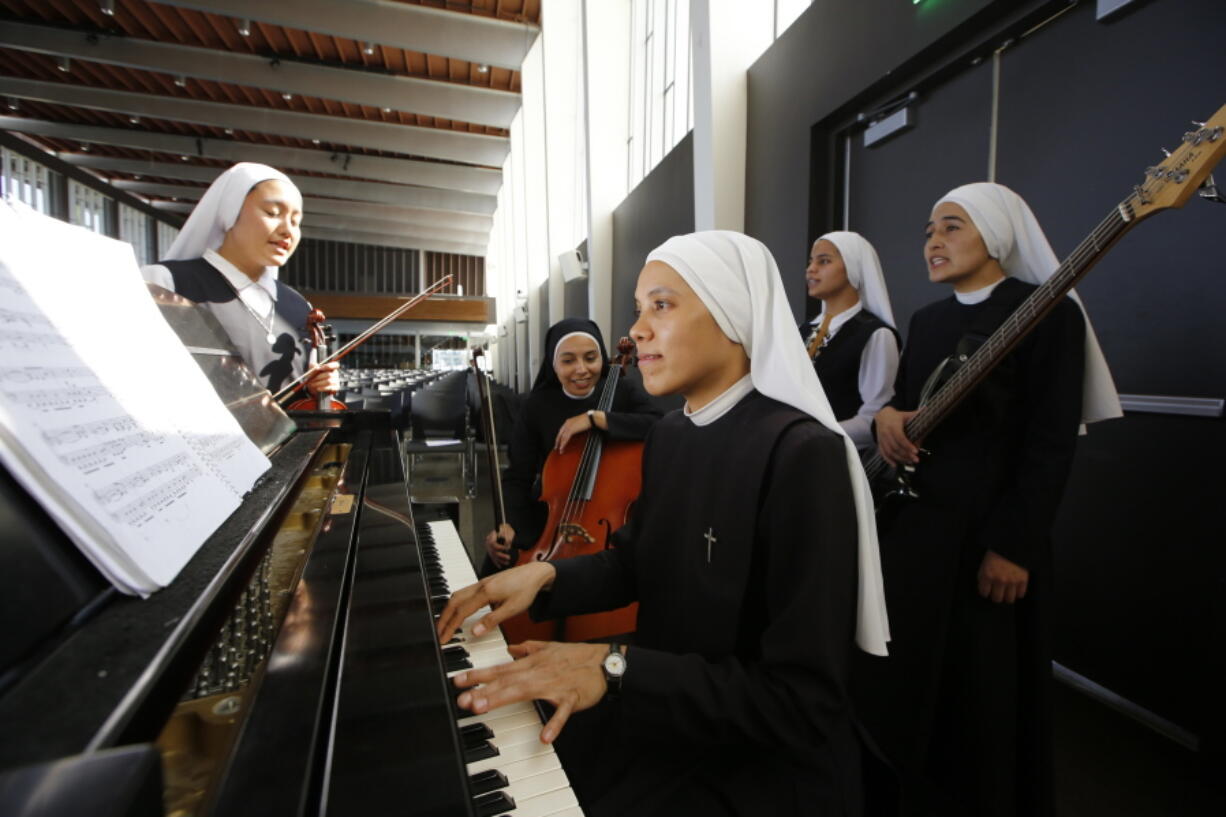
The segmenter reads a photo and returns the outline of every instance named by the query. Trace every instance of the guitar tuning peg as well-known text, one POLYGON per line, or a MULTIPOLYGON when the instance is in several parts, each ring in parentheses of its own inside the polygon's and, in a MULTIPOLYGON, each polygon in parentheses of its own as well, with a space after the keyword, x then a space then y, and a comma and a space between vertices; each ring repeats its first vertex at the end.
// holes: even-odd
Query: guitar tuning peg
POLYGON ((1200 128, 1206 127, 1204 122, 1200 122, 1193 120, 1192 123, 1195 127, 1200 128))
POLYGON ((1170 151, 1165 148, 1161 148, 1162 151, 1165 156, 1169 158, 1172 155, 1170 151))

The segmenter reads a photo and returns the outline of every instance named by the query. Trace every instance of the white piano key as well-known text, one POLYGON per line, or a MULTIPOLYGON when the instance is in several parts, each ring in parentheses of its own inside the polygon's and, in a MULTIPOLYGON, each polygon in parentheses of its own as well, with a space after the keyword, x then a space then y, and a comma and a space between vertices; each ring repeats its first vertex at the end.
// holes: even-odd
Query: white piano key
MULTIPOLYGON (((539 734, 543 724, 533 702, 519 702, 478 715, 468 716, 457 721, 457 728, 477 723, 486 724, 495 735, 489 740, 499 751, 499 755, 466 765, 469 775, 492 769, 502 772, 509 780, 505 790, 516 802, 516 808, 509 813, 515 817, 583 817, 559 758, 551 745, 540 743, 539 734)), ((476 582, 477 578, 464 544, 449 521, 427 522, 433 536, 443 577, 453 592, 476 582)), ((491 611, 489 607, 484 607, 469 616, 458 631, 456 643, 467 652, 474 669, 497 665, 513 660, 501 631, 495 628, 479 636, 473 636, 472 627, 491 611)))
POLYGON ((508 813, 514 817, 548 817, 570 808, 578 808, 578 802, 573 790, 567 788, 544 793, 538 796, 516 802, 516 808, 508 813))
MULTIPOLYGON (((545 794, 569 788, 570 784, 563 770, 559 769, 528 777, 511 784, 504 789, 517 803, 526 802, 545 794)), ((517 810, 509 813, 517 814, 517 810)))
POLYGON ((497 769, 509 763, 531 757, 553 753, 553 746, 536 741, 525 743, 516 744, 499 749, 498 755, 468 764, 468 774, 473 774, 490 769, 497 769))

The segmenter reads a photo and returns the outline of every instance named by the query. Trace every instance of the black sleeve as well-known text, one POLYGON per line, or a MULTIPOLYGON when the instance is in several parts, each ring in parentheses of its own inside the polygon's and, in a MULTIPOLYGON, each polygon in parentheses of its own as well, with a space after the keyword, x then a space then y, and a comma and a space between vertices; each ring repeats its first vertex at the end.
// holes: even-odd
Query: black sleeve
POLYGON ((916 375, 910 371, 914 366, 914 351, 918 337, 916 325, 916 317, 914 314, 908 324, 907 342, 902 348, 898 369, 896 376, 894 395, 886 405, 901 411, 909 411, 917 407, 909 404, 909 377, 913 379, 916 375))
POLYGON ((757 746, 774 750, 781 746, 805 753, 848 728, 847 674, 854 636, 857 589, 857 523, 843 439, 805 422, 794 426, 779 439, 758 513, 756 544, 765 563, 757 575, 766 608, 764 626, 755 658, 707 660, 701 656, 630 647, 622 697, 622 723, 633 738, 703 746, 757 746))
POLYGON ((1067 297, 1035 328, 1021 373, 1024 402, 1022 410, 1023 423, 1016 468, 990 508, 980 538, 981 545, 1022 566, 1031 566, 1036 550, 1048 541, 1072 462, 1081 415, 1084 364, 1085 320, 1079 307, 1067 297))
POLYGON ((502 484, 508 523, 516 530, 515 545, 525 548, 534 545, 540 535, 543 522, 540 505, 533 491, 536 476, 548 452, 542 451, 539 432, 533 421, 533 401, 529 397, 515 423, 508 448, 508 466, 503 474, 502 484))
POLYGON ((652 427, 660 418, 663 413, 653 405, 644 390, 635 382, 623 379, 618 385, 614 401, 614 410, 606 413, 607 431, 608 438, 612 440, 644 440, 652 427))

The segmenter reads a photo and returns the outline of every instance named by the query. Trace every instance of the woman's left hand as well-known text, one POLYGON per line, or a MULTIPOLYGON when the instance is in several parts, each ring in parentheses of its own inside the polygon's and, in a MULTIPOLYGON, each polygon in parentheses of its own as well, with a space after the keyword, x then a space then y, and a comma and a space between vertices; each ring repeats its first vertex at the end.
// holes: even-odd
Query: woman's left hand
POLYGON ((570 418, 563 423, 556 436, 554 448, 559 454, 564 453, 566 446, 574 435, 590 430, 594 425, 588 414, 584 413, 570 418))
POLYGON ((334 393, 340 390, 339 372, 339 362, 333 362, 317 365, 306 381, 305 388, 312 394, 318 394, 322 392, 334 393))
POLYGON ((458 697, 458 705, 476 714, 481 714, 515 702, 545 699, 557 709, 540 733, 540 742, 548 744, 556 740, 572 712, 584 710, 596 705, 605 695, 607 688, 602 666, 609 647, 604 644, 567 643, 528 641, 508 647, 516 661, 496 666, 459 673, 453 679, 456 686, 467 690, 458 697))

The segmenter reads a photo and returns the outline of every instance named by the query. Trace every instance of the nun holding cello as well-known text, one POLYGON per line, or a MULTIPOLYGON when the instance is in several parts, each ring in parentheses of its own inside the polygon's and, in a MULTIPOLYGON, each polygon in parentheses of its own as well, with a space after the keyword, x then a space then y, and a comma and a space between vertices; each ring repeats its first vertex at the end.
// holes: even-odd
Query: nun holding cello
POLYGON ((533 548, 546 526, 547 510, 540 500, 539 479, 550 451, 564 452, 574 436, 596 428, 611 440, 643 440, 661 414, 633 381, 622 380, 615 393, 612 409, 604 412, 597 407, 610 364, 599 327, 588 319, 566 318, 551 326, 545 337, 545 356, 516 422, 509 445, 509 465, 502 479, 508 521, 498 531, 490 531, 484 540, 488 556, 480 574, 487 575, 514 563, 517 551, 533 548))
MULTIPOLYGON (((246 363, 265 387, 275 393, 307 371, 311 343, 306 327, 311 305, 297 292, 278 280, 278 270, 287 263, 301 240, 302 194, 286 175, 267 165, 239 162, 214 179, 160 263, 142 267, 144 279, 207 307, 221 324, 246 363)), ((339 388, 338 363, 323 364, 305 383, 311 393, 334 392, 339 388)))

